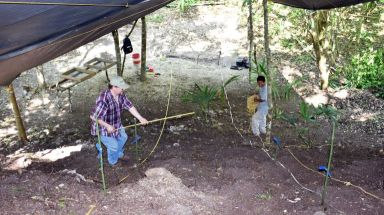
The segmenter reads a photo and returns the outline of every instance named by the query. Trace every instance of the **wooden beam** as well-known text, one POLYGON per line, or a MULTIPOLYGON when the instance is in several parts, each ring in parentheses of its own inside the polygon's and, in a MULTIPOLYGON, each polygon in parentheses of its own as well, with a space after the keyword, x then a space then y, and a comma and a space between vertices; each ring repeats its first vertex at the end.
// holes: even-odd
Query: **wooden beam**
POLYGON ((86 69, 87 68, 76 67, 75 69, 76 71, 80 71, 80 72, 92 75, 94 75, 98 72, 95 71, 86 69))
POLYGON ((9 85, 8 85, 7 89, 9 96, 9 100, 12 106, 13 112, 15 117, 16 125, 16 126, 18 130, 19 139, 22 141, 28 141, 27 137, 20 113, 17 103, 15 95, 14 90, 12 83, 9 85))
POLYGON ((81 82, 81 79, 73 77, 69 75, 61 75, 62 78, 75 81, 80 82, 81 82))

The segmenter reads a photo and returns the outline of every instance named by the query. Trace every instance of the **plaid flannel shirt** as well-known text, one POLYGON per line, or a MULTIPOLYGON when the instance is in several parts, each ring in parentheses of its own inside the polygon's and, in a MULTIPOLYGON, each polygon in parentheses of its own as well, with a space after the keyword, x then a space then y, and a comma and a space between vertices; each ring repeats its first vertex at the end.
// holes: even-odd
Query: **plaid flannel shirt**
MULTIPOLYGON (((123 94, 118 96, 118 102, 116 102, 110 90, 104 90, 100 95, 96 101, 96 106, 92 110, 91 115, 96 119, 100 119, 117 129, 122 127, 121 120, 121 114, 124 109, 129 110, 133 105, 131 101, 123 94)), ((107 129, 103 126, 99 126, 100 135, 105 136, 119 137, 119 132, 118 130, 108 135, 107 129)), ((91 134, 97 137, 97 126, 95 121, 91 120, 91 134)))

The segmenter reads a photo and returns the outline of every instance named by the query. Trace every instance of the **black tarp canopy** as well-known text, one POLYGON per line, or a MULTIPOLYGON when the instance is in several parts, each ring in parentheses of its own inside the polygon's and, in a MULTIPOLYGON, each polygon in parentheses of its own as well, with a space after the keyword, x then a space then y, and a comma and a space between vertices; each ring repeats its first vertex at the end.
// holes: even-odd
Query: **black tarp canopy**
POLYGON ((272 0, 273 2, 289 6, 294 7, 312 10, 329 9, 348 6, 366 2, 371 2, 375 0, 272 0))
MULTIPOLYGON (((40 3, 89 4, 96 4, 92 6, 68 5, 55 5, 17 4, 1 4, 4 1, 0 0, 0 82, 0 86, 5 86, 12 82, 20 73, 51 60, 115 30, 162 7, 174 0, 171 0, 85 0, 39 0, 40 3), (128 4, 128 8, 124 6, 128 4)), ((346 6, 366 2, 371 0, 273 0, 273 2, 296 7, 308 9, 325 9, 346 6)), ((38 1, 25 1, 15 0, 12 2, 28 2, 30 3, 38 1)))
POLYGON ((37 2, 50 3, 81 4, 94 4, 93 6, 67 5, 52 5, 0 4, 0 85, 4 86, 10 83, 22 72, 53 59, 111 32, 160 8, 174 0, 66 0, 40 0, 37 2))

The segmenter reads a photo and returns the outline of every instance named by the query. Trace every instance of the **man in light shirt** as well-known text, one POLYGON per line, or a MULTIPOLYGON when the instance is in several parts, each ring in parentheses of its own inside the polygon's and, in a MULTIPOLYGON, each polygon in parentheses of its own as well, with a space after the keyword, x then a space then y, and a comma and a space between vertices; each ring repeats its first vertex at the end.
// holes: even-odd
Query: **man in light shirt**
POLYGON ((255 97, 255 102, 259 102, 256 113, 252 116, 251 123, 252 131, 254 135, 259 136, 266 133, 266 119, 268 112, 268 101, 267 96, 268 94, 267 89, 267 85, 265 82, 265 77, 263 76, 258 76, 257 79, 257 84, 259 87, 259 97, 255 97))

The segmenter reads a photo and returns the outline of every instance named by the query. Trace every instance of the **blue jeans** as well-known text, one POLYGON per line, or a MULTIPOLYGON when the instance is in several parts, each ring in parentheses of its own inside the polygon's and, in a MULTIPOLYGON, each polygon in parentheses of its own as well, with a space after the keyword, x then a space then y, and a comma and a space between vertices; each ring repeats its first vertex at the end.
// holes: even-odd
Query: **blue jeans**
MULTIPOLYGON (((111 166, 117 163, 118 159, 123 157, 124 155, 124 146, 128 138, 128 136, 125 131, 124 129, 121 129, 118 137, 110 137, 101 135, 100 137, 101 141, 106 147, 107 148, 108 162, 111 166)), ((100 144, 96 144, 96 147, 100 156, 102 155, 102 151, 101 146, 98 145, 100 144)))

